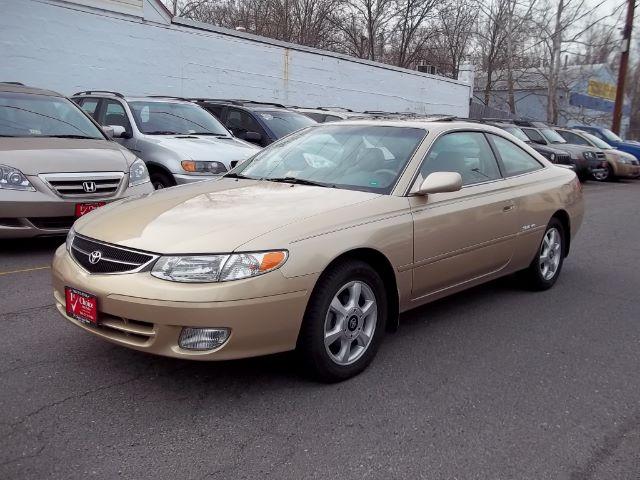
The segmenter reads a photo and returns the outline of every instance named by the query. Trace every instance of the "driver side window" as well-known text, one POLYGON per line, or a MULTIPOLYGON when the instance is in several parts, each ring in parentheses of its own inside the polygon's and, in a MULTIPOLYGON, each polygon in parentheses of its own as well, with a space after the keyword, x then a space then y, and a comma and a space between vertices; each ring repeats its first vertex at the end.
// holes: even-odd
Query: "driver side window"
POLYGON ((500 179, 501 175, 497 163, 490 146, 484 134, 479 132, 452 132, 444 135, 437 139, 429 152, 420 169, 420 181, 424 180, 429 174, 436 172, 456 172, 461 175, 463 185, 470 185, 500 179))

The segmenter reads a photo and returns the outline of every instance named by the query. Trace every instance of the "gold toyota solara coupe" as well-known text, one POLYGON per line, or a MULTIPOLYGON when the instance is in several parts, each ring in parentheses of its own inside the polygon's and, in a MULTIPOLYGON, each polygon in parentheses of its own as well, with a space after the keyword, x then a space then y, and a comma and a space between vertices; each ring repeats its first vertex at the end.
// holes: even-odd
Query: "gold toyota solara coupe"
POLYGON ((574 172, 554 165, 504 130, 481 124, 448 119, 395 119, 348 121, 305 128, 264 149, 220 179, 181 186, 115 202, 79 218, 52 262, 56 307, 66 320, 94 335, 129 348, 172 357, 197 360, 226 360, 296 350, 310 372, 323 381, 340 381, 361 372, 372 360, 386 331, 396 328, 400 313, 489 280, 519 272, 532 288, 542 290, 554 286, 583 217, 583 194, 574 172))

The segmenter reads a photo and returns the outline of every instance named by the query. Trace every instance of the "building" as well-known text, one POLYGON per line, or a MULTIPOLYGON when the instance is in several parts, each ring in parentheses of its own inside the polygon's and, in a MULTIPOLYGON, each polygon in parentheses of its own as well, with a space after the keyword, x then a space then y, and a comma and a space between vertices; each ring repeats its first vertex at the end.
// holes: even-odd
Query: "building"
MULTIPOLYGON (((559 125, 589 124, 610 127, 615 99, 617 77, 607 64, 565 66, 562 70, 558 90, 559 125)), ((539 67, 513 71, 516 113, 519 117, 545 121, 547 117, 547 93, 548 79, 545 70, 539 67)), ((494 73, 488 106, 509 112, 507 80, 506 71, 498 71, 494 73)), ((476 78, 474 89, 474 99, 484 102, 487 74, 479 74, 476 78)), ((622 124, 622 131, 628 129, 630 107, 626 104, 622 124)))
POLYGON ((471 87, 460 81, 270 39, 172 16, 159 0, 0 0, 0 81, 17 81, 70 94, 80 90, 99 89, 113 90, 132 95, 156 94, 193 97, 239 98, 313 107, 326 105, 347 107, 356 110, 408 111, 419 113, 442 113, 467 117, 471 87))

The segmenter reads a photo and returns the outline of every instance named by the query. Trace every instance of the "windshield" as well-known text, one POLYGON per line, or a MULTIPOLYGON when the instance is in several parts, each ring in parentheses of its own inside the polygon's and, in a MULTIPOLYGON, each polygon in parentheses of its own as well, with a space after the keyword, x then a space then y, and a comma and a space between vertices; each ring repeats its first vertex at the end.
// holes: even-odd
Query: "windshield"
POLYGON ((0 137, 55 137, 88 138, 106 140, 100 131, 74 103, 63 97, 23 93, 0 92, 0 137))
POLYGON ((529 142, 531 141, 524 132, 520 128, 516 127, 503 127, 505 131, 506 131, 514 136, 520 140, 525 142, 529 142))
POLYGON ((152 101, 130 101, 129 105, 132 111, 135 122, 138 128, 142 133, 150 135, 212 135, 229 137, 229 133, 213 115, 195 104, 187 103, 152 101))
POLYGON ((282 110, 255 111, 260 118, 269 128, 277 138, 281 138, 291 133, 303 128, 317 123, 316 121, 304 115, 294 112, 282 110))
POLYGON ((327 186, 386 194, 390 192, 414 152, 427 133, 424 129, 399 127, 325 124, 319 127, 306 129, 261 151, 235 173, 254 179, 298 179, 327 186))
POLYGON ((598 148, 605 149, 613 149, 613 147, 609 144, 596 136, 586 132, 580 132, 580 134, 588 139, 592 144, 598 148))
POLYGON ((540 130, 541 134, 551 143, 558 144, 562 144, 567 143, 565 139, 559 134, 556 131, 549 128, 543 128, 541 129, 540 130))
POLYGON ((623 142, 623 140, 616 134, 610 130, 608 129, 602 129, 602 133, 604 137, 608 140, 612 142, 623 142))

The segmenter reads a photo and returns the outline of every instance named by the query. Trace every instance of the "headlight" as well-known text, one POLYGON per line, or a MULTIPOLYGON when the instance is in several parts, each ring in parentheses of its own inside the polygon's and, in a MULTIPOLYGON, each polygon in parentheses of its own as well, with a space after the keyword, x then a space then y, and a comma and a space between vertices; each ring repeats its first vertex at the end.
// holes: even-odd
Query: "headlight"
POLYGON ((631 160, 628 159, 621 156, 619 156, 616 160, 623 164, 630 164, 632 163, 631 160))
POLYGON ((225 166, 221 162, 213 161, 188 161, 186 160, 181 162, 181 165, 184 170, 191 173, 197 173, 220 174, 225 173, 227 170, 225 166))
POLYGON ((271 251, 269 252, 243 253, 224 255, 188 256, 171 256, 161 257, 152 268, 151 275, 161 279, 177 282, 199 283, 214 282, 220 282, 243 279, 263 274, 281 267, 286 261, 288 255, 286 251, 271 251))
POLYGON ((554 162, 556 157, 554 153, 550 153, 549 158, 550 161, 554 162))
POLYGON ((66 249, 68 253, 71 253, 71 248, 75 235, 75 231, 73 227, 72 225, 67 235, 65 245, 66 245, 66 249))
POLYGON ((591 161, 596 159, 596 156, 594 152, 588 151, 583 152, 584 159, 591 161))
POLYGON ((138 159, 133 162, 130 168, 129 179, 129 188, 150 181, 149 174, 147 167, 142 159, 138 159))
POLYGON ((18 190, 25 191, 35 191, 35 189, 23 173, 19 170, 10 166, 0 165, 0 189, 18 190))

